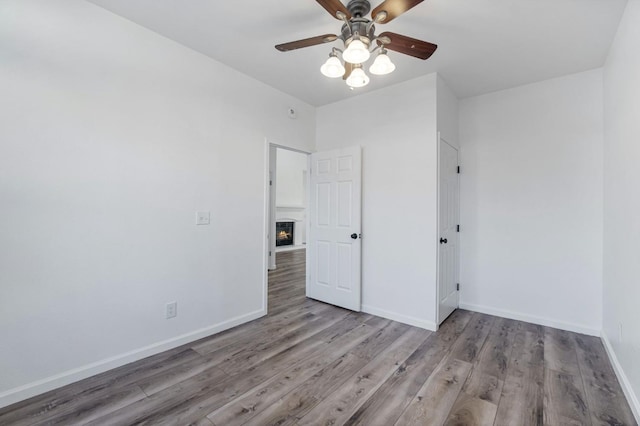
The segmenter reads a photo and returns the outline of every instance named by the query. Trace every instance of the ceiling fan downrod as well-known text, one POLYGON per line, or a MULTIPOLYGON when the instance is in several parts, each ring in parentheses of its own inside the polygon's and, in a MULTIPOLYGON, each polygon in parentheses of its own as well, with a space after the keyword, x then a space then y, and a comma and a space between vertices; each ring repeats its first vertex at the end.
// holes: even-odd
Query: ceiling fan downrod
POLYGON ((347 8, 351 14, 355 18, 360 18, 368 14, 371 9, 370 4, 368 0, 350 0, 348 4, 347 3, 347 8))

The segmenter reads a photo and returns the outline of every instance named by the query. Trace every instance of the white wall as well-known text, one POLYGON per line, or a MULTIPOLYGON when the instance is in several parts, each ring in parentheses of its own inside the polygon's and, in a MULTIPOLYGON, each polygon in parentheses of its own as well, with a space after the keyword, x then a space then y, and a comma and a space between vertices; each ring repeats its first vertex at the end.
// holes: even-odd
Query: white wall
POLYGON ((602 317, 602 150, 603 126, 601 70, 595 70, 462 100, 460 104, 461 186, 461 306, 474 310, 596 335, 600 333, 602 317))
POLYGON ((446 140, 449 144, 459 148, 459 102, 456 96, 448 86, 442 77, 438 74, 437 81, 437 127, 441 137, 446 140))
POLYGON ((265 139, 306 150, 314 148, 315 109, 203 56, 88 3, 77 0, 7 0, 0 3, 0 249, 0 373, 0 406, 261 315, 264 311, 263 279, 264 275, 265 139), (211 211, 211 226, 194 226, 196 210, 211 211), (178 318, 164 319, 165 303, 178 301, 178 318), (299 111, 297 121, 286 117, 289 106, 299 111))
POLYGON ((307 171, 307 155, 302 153, 279 148, 277 151, 277 171, 276 206, 287 206, 304 207, 306 203, 305 175, 307 171))
POLYGON ((436 140, 436 74, 426 76, 326 106, 317 109, 317 151, 355 145, 363 146, 362 275, 362 309, 374 314, 431 329, 435 328, 436 223, 437 146, 436 140))
POLYGON ((630 0, 610 51, 604 70, 605 139, 604 150, 604 306, 603 335, 637 419, 640 421, 640 316, 638 307, 640 300, 640 198, 638 188, 640 180, 640 71, 640 1, 630 0))
POLYGON ((280 148, 277 149, 276 188, 276 220, 287 219, 292 219, 296 221, 294 232, 294 245, 298 245, 306 244, 307 194, 307 169, 308 155, 303 153, 280 148))

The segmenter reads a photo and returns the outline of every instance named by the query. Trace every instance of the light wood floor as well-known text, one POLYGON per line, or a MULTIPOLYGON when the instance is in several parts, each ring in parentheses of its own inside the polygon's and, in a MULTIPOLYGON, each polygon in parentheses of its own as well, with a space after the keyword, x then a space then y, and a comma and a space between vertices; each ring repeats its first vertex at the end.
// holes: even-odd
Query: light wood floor
POLYGON ((370 315, 348 311, 304 298, 304 250, 278 253, 278 269, 270 274, 269 315, 247 324, 88 379, 0 410, 0 425, 73 424, 127 425, 132 424, 159 425, 364 425, 368 426, 405 425, 636 425, 599 339, 591 337, 461 310, 455 312, 436 334, 370 315))

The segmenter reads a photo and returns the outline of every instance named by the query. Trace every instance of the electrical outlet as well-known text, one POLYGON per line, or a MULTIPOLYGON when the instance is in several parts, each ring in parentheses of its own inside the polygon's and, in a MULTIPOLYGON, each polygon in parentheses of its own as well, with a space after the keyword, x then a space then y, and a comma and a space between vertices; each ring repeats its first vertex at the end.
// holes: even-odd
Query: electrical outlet
POLYGON ((166 319, 168 319, 173 318, 177 316, 177 302, 171 302, 166 304, 166 319))
POLYGON ((210 212, 208 211, 198 211, 200 212, 196 212, 196 225, 209 225, 210 223, 210 212))

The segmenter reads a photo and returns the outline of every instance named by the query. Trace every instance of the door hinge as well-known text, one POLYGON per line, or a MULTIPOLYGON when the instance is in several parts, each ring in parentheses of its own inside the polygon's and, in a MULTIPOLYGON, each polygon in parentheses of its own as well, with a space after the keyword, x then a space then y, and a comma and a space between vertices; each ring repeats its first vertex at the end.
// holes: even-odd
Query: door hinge
POLYGON ((460 232, 460 226, 459 223, 456 227, 456 232, 460 232))
POLYGON ((270 250, 269 252, 269 256, 272 256, 272 252, 270 250))
POLYGON ((460 285, 461 284, 457 283, 456 288, 457 291, 461 290, 460 289, 460 285))
POLYGON ((460 166, 457 166, 457 173, 460 174, 460 166))
POLYGON ((272 186, 272 180, 269 180, 269 186, 272 186))

